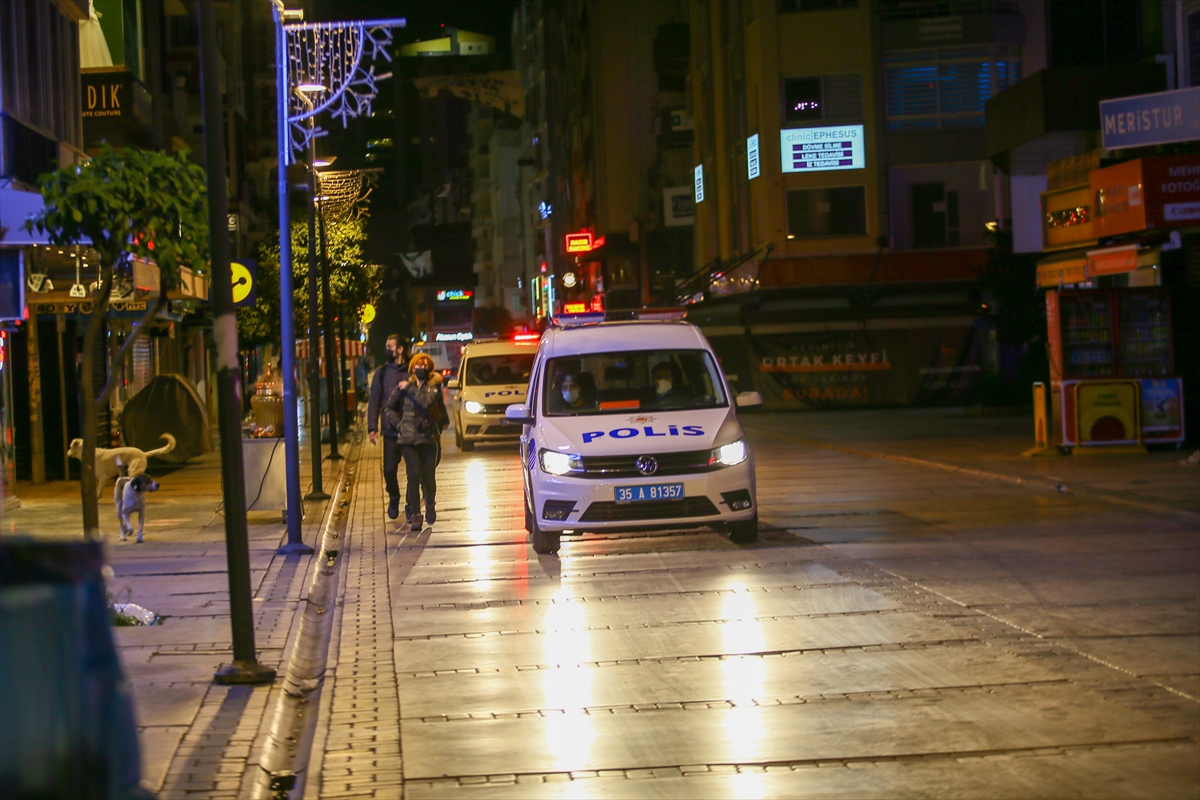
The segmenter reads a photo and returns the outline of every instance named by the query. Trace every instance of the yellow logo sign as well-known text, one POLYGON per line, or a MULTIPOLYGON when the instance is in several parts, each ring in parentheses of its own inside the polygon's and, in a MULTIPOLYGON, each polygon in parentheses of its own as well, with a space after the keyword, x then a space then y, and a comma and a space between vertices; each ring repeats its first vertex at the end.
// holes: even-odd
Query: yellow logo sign
POLYGON ((239 303, 245 300, 249 297, 253 289, 253 276, 249 269, 243 264, 236 262, 231 262, 231 277, 233 300, 235 304, 239 303))
POLYGON ((376 315, 376 310, 373 304, 365 304, 361 310, 360 317, 362 324, 368 324, 373 321, 376 315))

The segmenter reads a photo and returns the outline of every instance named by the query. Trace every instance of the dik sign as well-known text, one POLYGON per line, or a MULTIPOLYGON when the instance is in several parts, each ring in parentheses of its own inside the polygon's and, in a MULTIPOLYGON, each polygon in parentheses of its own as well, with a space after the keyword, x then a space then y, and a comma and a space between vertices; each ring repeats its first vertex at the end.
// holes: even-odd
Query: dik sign
POLYGON ((82 73, 81 78, 81 93, 82 115, 83 119, 112 119, 132 116, 133 106, 130 83, 132 76, 127 70, 93 73, 82 73))

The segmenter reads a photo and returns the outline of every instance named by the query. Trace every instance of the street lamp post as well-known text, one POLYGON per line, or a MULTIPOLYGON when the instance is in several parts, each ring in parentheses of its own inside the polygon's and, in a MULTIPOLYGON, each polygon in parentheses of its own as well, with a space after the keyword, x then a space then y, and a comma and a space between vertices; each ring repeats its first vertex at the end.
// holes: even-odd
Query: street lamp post
POLYGON ((305 496, 305 500, 313 501, 329 499, 330 495, 323 491, 320 392, 320 362, 318 296, 318 274, 316 230, 317 181, 315 169, 311 166, 315 159, 315 140, 310 140, 310 156, 309 195, 307 199, 309 268, 308 280, 309 366, 309 393, 310 445, 312 453, 312 490, 305 496))
MULTIPOLYGON (((295 393, 295 342, 287 168, 298 152, 302 153, 319 128, 303 124, 325 110, 344 121, 368 112, 377 93, 376 83, 391 74, 375 74, 374 66, 366 67, 363 60, 373 61, 381 55, 390 62, 391 28, 405 26, 405 19, 285 24, 285 10, 282 0, 271 0, 276 31, 276 72, 278 183, 280 246, 280 299, 286 480, 288 542, 279 553, 312 553, 312 549, 303 544, 301 536, 301 504, 297 407, 295 393), (319 104, 293 108, 294 89, 306 83, 316 83, 327 89, 319 104)), ((319 460, 313 470, 319 473, 319 460)))
POLYGON ((337 390, 336 368, 337 364, 336 357, 337 340, 334 335, 330 280, 331 270, 328 258, 325 215, 322 206, 318 204, 323 316, 323 327, 325 339, 324 352, 326 364, 326 386, 329 396, 330 460, 338 460, 342 458, 338 450, 339 421, 338 416, 338 407, 344 403, 344 399, 340 402, 340 394, 337 390))

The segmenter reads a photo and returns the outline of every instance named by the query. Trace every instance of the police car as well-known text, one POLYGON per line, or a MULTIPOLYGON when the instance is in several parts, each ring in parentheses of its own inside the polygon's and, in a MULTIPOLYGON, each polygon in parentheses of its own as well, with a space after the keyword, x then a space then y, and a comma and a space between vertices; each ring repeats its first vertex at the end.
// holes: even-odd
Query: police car
POLYGON ((477 442, 516 441, 521 432, 521 426, 505 419, 507 405, 524 401, 536 352, 538 334, 518 334, 514 339, 505 341, 478 341, 464 347, 457 378, 449 380, 446 387, 456 391, 452 403, 456 444, 460 450, 471 452, 477 442))
POLYGON ((758 537, 754 457, 741 429, 735 408, 763 403, 757 391, 732 396, 712 349, 699 329, 683 321, 599 321, 592 314, 560 321, 541 336, 526 401, 508 406, 506 418, 523 426, 521 440, 526 524, 536 553, 557 553, 562 533, 653 527, 719 525, 738 543, 750 543, 758 537))

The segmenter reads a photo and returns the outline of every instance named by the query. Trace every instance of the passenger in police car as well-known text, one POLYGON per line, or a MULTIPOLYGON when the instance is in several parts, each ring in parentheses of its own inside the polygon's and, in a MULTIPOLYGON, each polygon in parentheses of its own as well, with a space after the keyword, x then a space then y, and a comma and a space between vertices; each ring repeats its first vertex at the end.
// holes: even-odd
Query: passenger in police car
POLYGON ((594 378, 589 372, 580 371, 575 373, 569 372, 564 373, 558 383, 558 390, 550 397, 550 406, 552 413, 561 413, 570 414, 586 412, 597 408, 597 398, 594 378))
POLYGON ((692 400, 691 394, 684 385, 682 371, 673 361, 664 361, 654 366, 651 376, 653 397, 649 401, 648 406, 659 409, 683 408, 691 406, 692 400))

